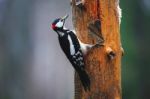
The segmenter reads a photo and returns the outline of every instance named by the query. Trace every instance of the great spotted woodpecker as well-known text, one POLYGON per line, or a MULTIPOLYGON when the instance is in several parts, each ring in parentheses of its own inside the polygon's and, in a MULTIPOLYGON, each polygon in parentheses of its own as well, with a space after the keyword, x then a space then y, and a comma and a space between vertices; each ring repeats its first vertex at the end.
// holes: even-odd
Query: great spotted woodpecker
POLYGON ((87 49, 89 49, 95 46, 100 45, 98 44, 93 45, 91 44, 85 44, 80 41, 76 35, 75 32, 65 28, 64 25, 65 21, 68 17, 68 15, 65 16, 61 18, 55 19, 51 26, 52 28, 58 35, 59 42, 62 49, 65 54, 74 68, 78 74, 80 78, 80 79, 85 91, 90 90, 90 79, 85 69, 84 57, 84 53, 85 54, 87 53, 87 49))

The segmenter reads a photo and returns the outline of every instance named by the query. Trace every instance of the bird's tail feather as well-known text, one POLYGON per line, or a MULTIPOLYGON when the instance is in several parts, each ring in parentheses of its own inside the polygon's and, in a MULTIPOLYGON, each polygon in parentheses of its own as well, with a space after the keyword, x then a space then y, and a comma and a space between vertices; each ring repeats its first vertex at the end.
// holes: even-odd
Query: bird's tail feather
POLYGON ((78 72, 80 79, 85 91, 89 90, 90 92, 90 78, 85 70, 82 70, 78 71, 78 72))

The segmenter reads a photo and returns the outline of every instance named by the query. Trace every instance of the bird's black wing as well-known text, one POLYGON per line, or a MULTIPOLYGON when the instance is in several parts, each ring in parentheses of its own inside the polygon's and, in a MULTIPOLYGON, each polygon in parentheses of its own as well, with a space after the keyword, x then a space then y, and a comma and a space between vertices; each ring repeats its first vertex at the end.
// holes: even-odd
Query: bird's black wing
POLYGON ((90 79, 86 71, 85 70, 85 65, 83 57, 83 53, 82 53, 80 45, 78 40, 75 34, 71 31, 70 31, 66 33, 65 34, 63 37, 59 37, 59 42, 62 49, 66 55, 70 62, 73 66, 76 71, 79 75, 80 79, 85 90, 85 91, 90 90, 90 79), (72 55, 71 50, 73 50, 69 47, 72 46, 73 44, 74 52, 72 55), (70 45, 70 40, 69 42, 68 36, 69 36, 72 42, 72 45, 70 45))
POLYGON ((78 40, 76 36, 73 32, 70 32, 69 34, 70 36, 73 40, 75 51, 74 55, 71 55, 71 58, 69 58, 71 63, 79 75, 80 79, 85 90, 86 92, 87 89, 90 90, 90 79, 86 71, 85 70, 85 66, 83 54, 78 40))

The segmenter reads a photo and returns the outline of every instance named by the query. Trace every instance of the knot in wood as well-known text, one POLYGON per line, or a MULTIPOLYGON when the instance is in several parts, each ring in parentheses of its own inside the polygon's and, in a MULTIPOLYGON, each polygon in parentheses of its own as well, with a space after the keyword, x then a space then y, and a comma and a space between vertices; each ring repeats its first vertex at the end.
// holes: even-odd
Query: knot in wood
POLYGON ((112 49, 113 48, 107 47, 106 49, 107 55, 109 59, 109 60, 113 60, 115 58, 116 54, 112 49))

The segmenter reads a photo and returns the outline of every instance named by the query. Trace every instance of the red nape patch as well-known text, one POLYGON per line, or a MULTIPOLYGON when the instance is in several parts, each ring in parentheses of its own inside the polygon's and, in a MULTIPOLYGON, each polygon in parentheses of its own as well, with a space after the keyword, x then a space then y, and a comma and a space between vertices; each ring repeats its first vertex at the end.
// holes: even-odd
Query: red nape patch
POLYGON ((57 27, 53 24, 51 25, 52 29, 55 29, 57 27))

